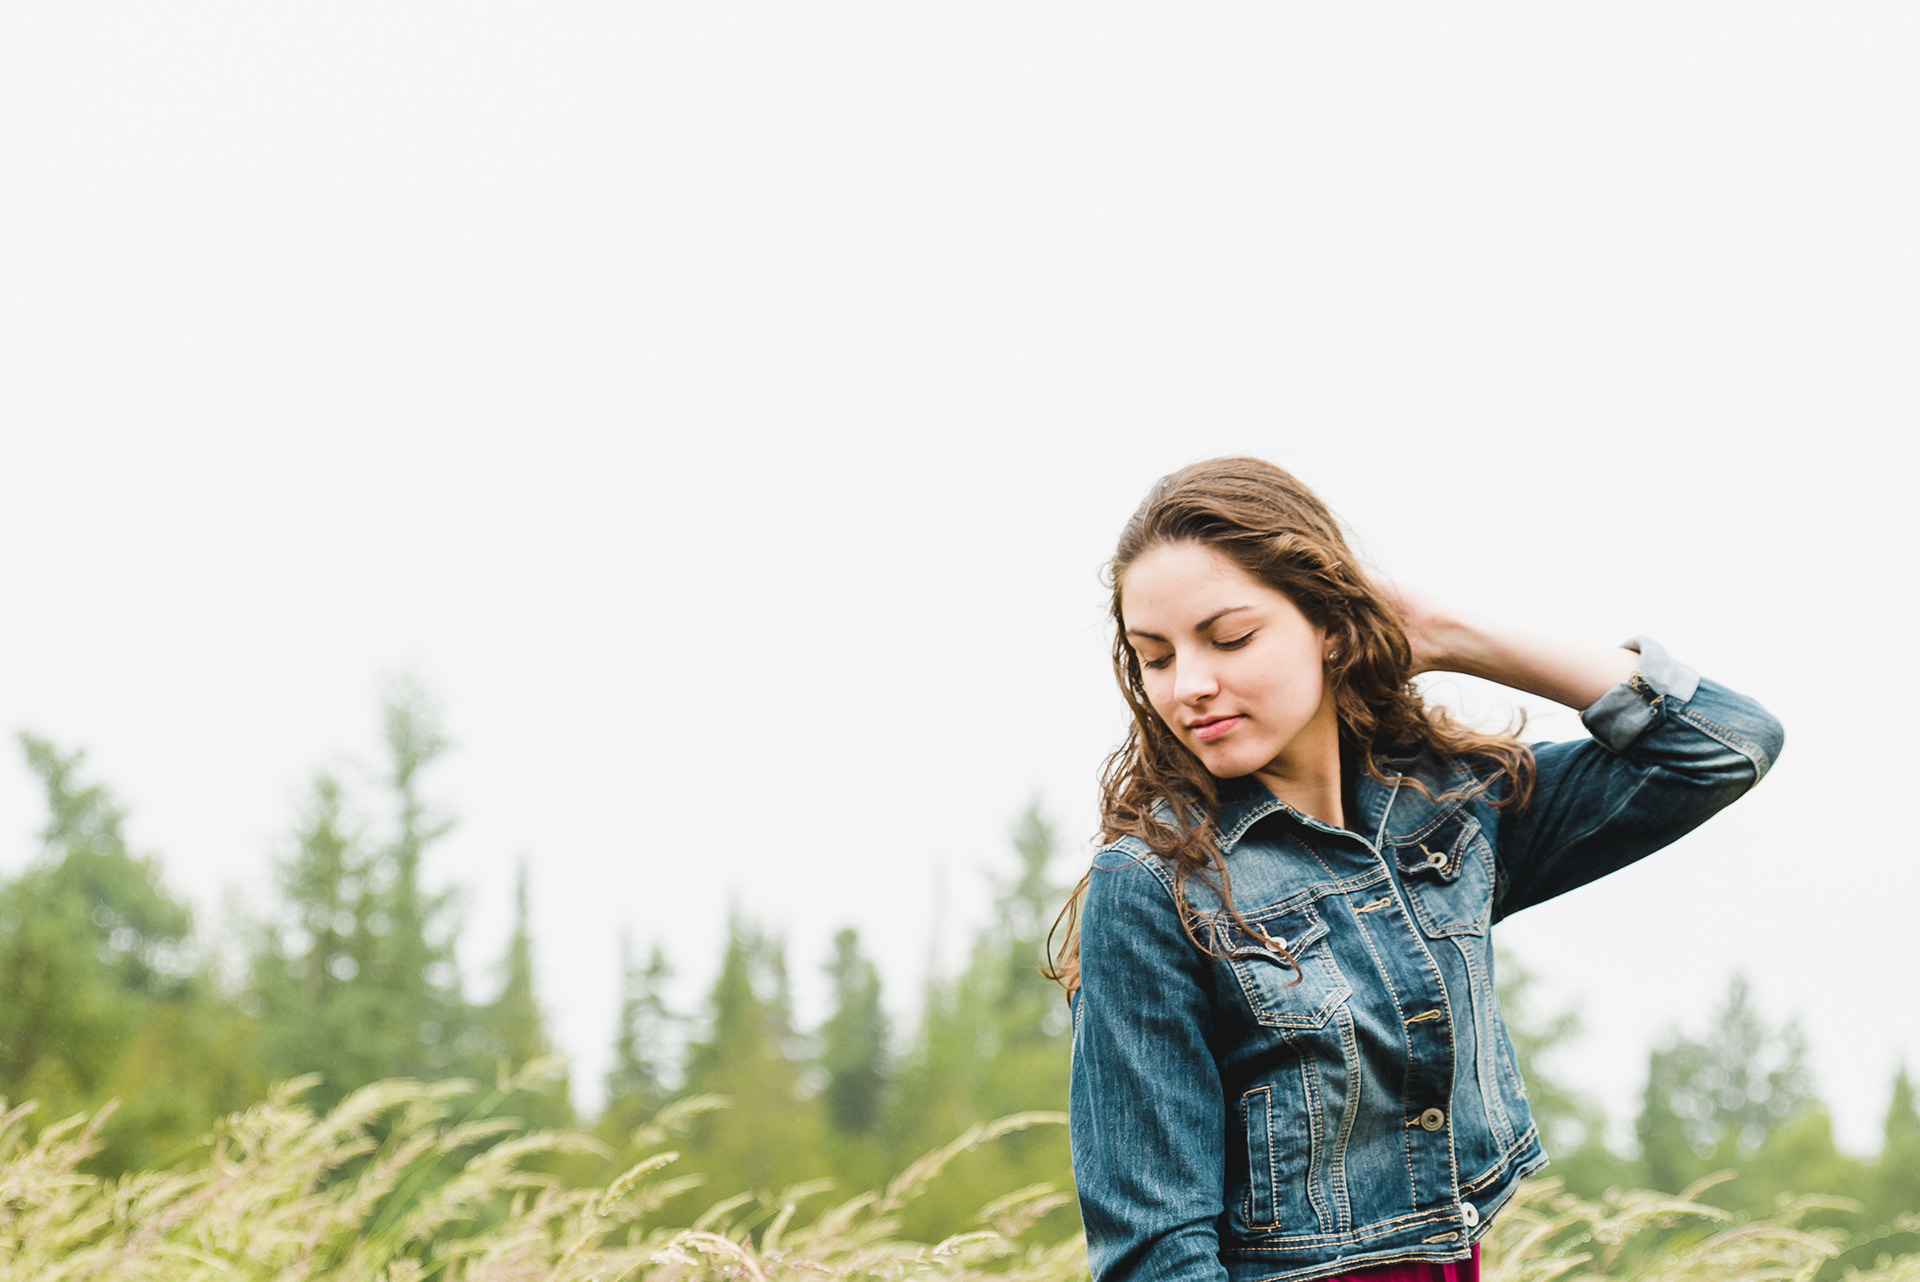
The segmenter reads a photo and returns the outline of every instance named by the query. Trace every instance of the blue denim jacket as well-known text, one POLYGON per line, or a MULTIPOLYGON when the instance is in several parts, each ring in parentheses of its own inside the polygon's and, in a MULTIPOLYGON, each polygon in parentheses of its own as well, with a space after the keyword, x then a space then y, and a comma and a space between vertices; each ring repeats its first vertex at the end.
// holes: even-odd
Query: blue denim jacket
POLYGON ((1464 762, 1432 756, 1383 764, 1383 773, 1417 777, 1430 792, 1358 779, 1352 832, 1295 812, 1252 779, 1223 784, 1220 829, 1235 903, 1244 918, 1292 952, 1300 979, 1259 936, 1232 924, 1210 888, 1190 877, 1185 890, 1217 957, 1189 942, 1176 909, 1171 867, 1132 837, 1098 851, 1083 907, 1070 1098, 1073 1160, 1094 1282, 1305 1279, 1393 1261, 1462 1259, 1523 1176, 1545 1163, 1494 988, 1491 925, 1504 916, 1603 876, 1669 844, 1739 796, 1767 771, 1782 745, 1781 725, 1753 701, 1706 680, 1642 638, 1637 672, 1582 713, 1591 740, 1536 746, 1537 786, 1525 809, 1492 808, 1464 762))

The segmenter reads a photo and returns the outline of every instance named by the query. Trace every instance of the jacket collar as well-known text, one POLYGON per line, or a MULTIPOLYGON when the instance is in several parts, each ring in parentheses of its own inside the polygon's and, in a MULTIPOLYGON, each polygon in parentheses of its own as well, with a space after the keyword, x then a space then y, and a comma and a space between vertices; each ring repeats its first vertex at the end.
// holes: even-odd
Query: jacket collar
MULTIPOLYGON (((1477 780, 1457 759, 1425 751, 1414 758, 1376 758, 1382 774, 1420 781, 1431 797, 1407 783, 1381 784, 1364 770, 1356 755, 1343 753, 1343 771, 1350 783, 1348 793, 1358 813, 1348 817, 1353 829, 1378 848, 1415 840, 1433 829, 1462 805, 1477 780)), ((1252 826, 1271 815, 1284 814, 1304 825, 1330 834, 1343 832, 1283 802, 1252 775, 1220 781, 1217 843, 1224 854, 1230 854, 1252 826)))

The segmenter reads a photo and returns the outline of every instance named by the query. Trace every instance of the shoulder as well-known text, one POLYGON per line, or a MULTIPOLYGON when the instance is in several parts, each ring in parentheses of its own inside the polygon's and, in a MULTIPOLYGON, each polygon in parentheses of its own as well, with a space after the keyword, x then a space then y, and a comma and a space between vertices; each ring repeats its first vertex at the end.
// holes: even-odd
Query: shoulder
POLYGON ((1094 856, 1079 922, 1082 990, 1107 994, 1106 1000, 1138 1001, 1153 987, 1153 976, 1187 975, 1200 965, 1200 957, 1176 898, 1176 880, 1171 863, 1136 838, 1124 838, 1101 848, 1094 856))
MULTIPOLYGON (((1378 757, 1375 763, 1386 780, 1412 784, 1435 800, 1482 800, 1499 789, 1510 774, 1507 764, 1491 753, 1479 752, 1448 753, 1428 746, 1416 751, 1378 757)), ((1533 751, 1532 746, 1520 745, 1527 752, 1533 751)))
POLYGON ((1109 927, 1144 916, 1176 915, 1175 878, 1170 862, 1137 837, 1123 836, 1098 849, 1092 858, 1086 894, 1084 930, 1109 927))

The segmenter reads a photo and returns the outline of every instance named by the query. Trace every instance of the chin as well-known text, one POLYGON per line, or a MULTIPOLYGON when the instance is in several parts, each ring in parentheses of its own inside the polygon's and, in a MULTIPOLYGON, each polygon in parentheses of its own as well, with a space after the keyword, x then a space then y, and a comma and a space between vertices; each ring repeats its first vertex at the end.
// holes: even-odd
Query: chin
POLYGON ((1265 761, 1243 760, 1245 754, 1235 753, 1208 754, 1195 753, 1202 765, 1217 779, 1226 780, 1244 777, 1256 772, 1265 761))

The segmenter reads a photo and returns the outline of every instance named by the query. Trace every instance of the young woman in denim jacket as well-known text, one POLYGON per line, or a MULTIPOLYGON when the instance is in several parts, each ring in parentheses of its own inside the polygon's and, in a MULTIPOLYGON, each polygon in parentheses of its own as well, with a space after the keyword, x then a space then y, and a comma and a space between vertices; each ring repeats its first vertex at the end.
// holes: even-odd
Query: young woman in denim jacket
POLYGON ((1493 985, 1492 923, 1628 864, 1686 833, 1758 781, 1781 749, 1781 726, 1754 702, 1701 677, 1644 638, 1622 647, 1562 644, 1484 626, 1369 579, 1323 505, 1287 472, 1254 459, 1225 459, 1195 465, 1161 480, 1123 531, 1112 565, 1115 670, 1134 722, 1103 774, 1104 845, 1075 898, 1057 967, 1073 998, 1071 1139, 1094 1282, 1278 1282, 1282 1279, 1477 1277, 1477 1240, 1522 1177, 1545 1163, 1493 985), (1580 709, 1591 739, 1533 746, 1467 729, 1408 686, 1416 673, 1467 672, 1580 709))

